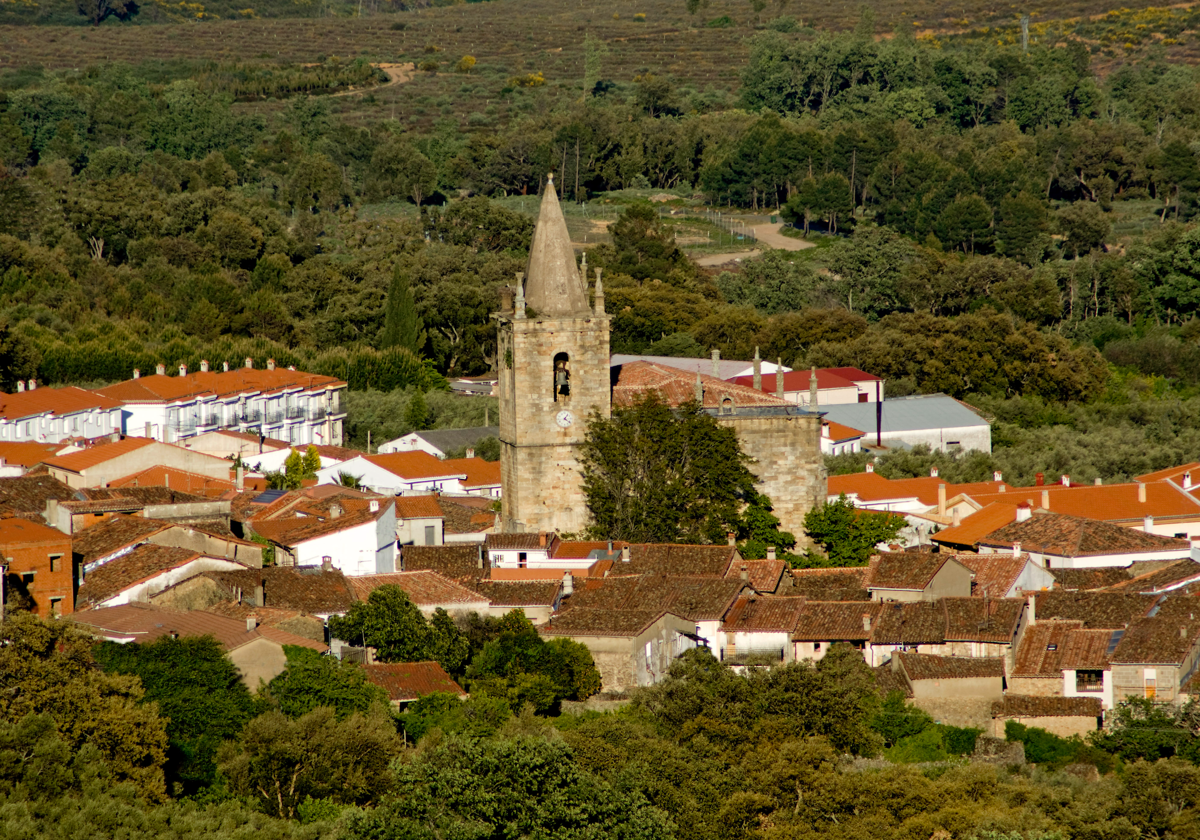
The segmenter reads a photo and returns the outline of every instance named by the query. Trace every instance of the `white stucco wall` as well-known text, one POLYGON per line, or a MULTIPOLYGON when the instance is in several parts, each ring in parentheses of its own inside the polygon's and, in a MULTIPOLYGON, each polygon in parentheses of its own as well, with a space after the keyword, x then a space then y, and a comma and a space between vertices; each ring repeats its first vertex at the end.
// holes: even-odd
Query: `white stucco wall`
POLYGON ((464 476, 423 478, 410 480, 382 468, 363 457, 360 457, 324 468, 317 473, 318 484, 338 484, 338 473, 343 472, 357 477, 365 488, 384 495, 397 495, 406 491, 444 492, 465 494, 461 481, 464 476))

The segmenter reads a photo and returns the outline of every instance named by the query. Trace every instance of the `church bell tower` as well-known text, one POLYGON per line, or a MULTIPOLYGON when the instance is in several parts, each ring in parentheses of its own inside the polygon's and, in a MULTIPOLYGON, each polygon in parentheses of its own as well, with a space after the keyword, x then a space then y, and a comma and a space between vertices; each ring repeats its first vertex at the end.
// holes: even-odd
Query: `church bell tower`
POLYGON ((551 175, 545 188, 525 274, 518 274, 515 288, 505 291, 497 314, 503 526, 506 531, 555 531, 578 534, 589 522, 583 490, 579 456, 593 410, 608 418, 611 406, 609 351, 610 320, 605 312, 600 270, 596 271, 595 303, 589 306, 586 258, 581 269, 577 264, 551 175))

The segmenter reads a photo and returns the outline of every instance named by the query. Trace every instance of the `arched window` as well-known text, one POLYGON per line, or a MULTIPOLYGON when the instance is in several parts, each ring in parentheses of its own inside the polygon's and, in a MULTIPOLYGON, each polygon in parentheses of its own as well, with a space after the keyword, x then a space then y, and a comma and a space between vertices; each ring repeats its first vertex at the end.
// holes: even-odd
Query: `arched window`
POLYGON ((570 396, 570 376, 569 357, 567 353, 559 353, 554 356, 553 363, 553 388, 554 398, 556 402, 564 400, 570 396))
POLYGON ((735 406, 731 397, 727 396, 722 399, 720 406, 720 413, 724 415, 733 414, 735 406))

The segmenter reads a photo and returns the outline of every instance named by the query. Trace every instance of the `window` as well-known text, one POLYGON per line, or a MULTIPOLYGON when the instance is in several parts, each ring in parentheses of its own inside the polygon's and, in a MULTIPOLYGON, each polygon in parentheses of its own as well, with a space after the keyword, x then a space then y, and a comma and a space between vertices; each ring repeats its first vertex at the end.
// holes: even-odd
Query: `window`
POLYGON ((59 554, 49 555, 50 573, 58 572, 62 570, 62 561, 63 555, 59 554))
POLYGON ((435 544, 436 536, 436 526, 429 525, 424 527, 424 545, 431 546, 435 544))
POLYGON ((21 574, 21 579, 23 584, 27 587, 33 584, 35 576, 34 572, 26 572, 21 574))
POLYGON ((1145 697, 1148 699, 1154 699, 1156 696, 1156 679, 1147 677, 1144 682, 1145 697))
POLYGON ((553 363, 553 390, 555 403, 570 397, 570 377, 569 356, 565 353, 559 353, 554 356, 553 363))
POLYGON ((728 397, 723 398, 721 402, 721 406, 720 410, 722 415, 729 415, 734 413, 734 404, 732 398, 728 397))
POLYGON ((527 552, 519 552, 518 557, 518 568, 527 568, 527 552))
POLYGON ((1179 539, 1187 539, 1188 537, 1187 532, 1174 533, 1174 538, 1179 539))
POLYGON ((814 653, 820 653, 822 648, 822 642, 813 642, 813 649, 814 653))
POLYGON ((60 597, 50 598, 50 612, 51 616, 57 618, 62 616, 62 598, 60 597))
POLYGON ((1076 670, 1076 690, 1079 692, 1101 692, 1103 689, 1103 670, 1076 670))
POLYGON ((864 403, 869 402, 868 395, 864 393, 860 393, 858 396, 858 403, 864 403))

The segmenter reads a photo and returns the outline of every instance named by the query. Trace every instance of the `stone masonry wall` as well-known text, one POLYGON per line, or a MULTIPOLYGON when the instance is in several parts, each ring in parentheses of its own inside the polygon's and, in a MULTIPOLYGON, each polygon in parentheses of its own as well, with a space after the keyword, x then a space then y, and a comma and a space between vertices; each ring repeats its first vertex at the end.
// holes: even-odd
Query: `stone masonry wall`
POLYGON ((793 533, 797 539, 797 551, 811 544, 804 534, 803 521, 806 513, 826 499, 827 484, 820 447, 820 421, 818 415, 774 416, 718 415, 717 421, 735 428, 744 453, 756 460, 749 468, 759 479, 759 490, 771 499, 774 513, 780 520, 782 530, 793 533))
POLYGON ((1056 678, 1034 678, 1010 677, 1008 683, 1008 690, 1010 694, 1031 696, 1063 696, 1063 682, 1061 675, 1056 678))

